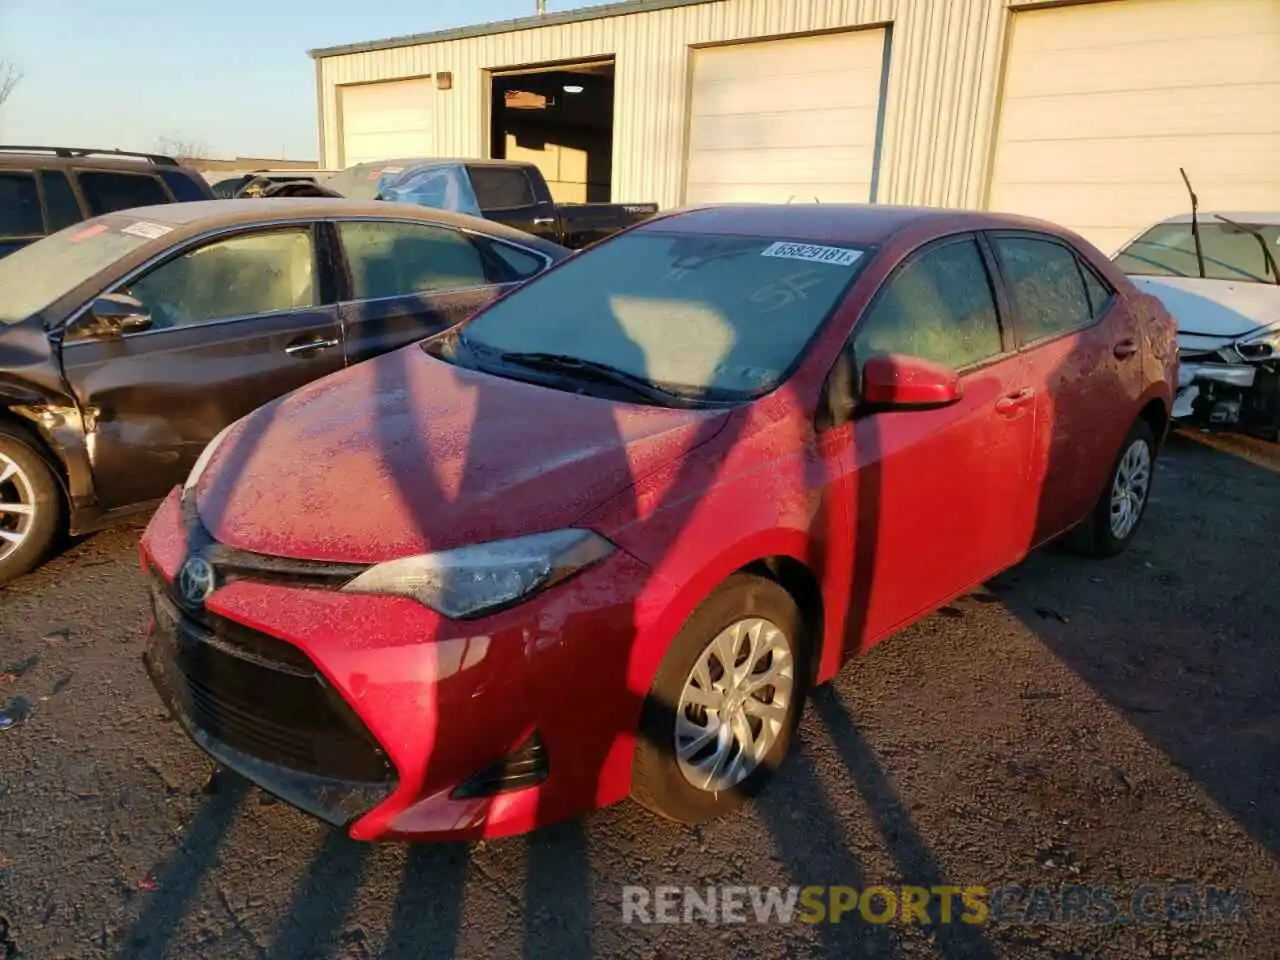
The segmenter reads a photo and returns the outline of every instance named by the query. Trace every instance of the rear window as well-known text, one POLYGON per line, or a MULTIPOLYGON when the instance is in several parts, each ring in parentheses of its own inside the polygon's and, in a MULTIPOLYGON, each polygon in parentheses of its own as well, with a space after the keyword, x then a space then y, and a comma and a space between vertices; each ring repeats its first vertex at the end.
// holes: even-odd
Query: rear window
POLYGON ((44 233, 39 195, 34 174, 30 173, 6 172, 0 174, 0 237, 15 237, 38 236, 44 233))
POLYGON ((528 177, 523 169, 476 166, 468 169, 473 189, 480 207, 485 210, 507 209, 534 205, 537 201, 528 177))
POLYGON ((169 169, 160 171, 160 175, 177 201, 194 201, 207 200, 208 196, 197 181, 195 175, 186 173, 177 170, 169 169))
POLYGON ((135 207, 167 203, 171 200, 159 181, 154 176, 110 171, 80 171, 77 176, 91 212, 95 216, 135 207))
POLYGON ((109 267, 123 256, 150 242, 149 234, 168 232, 169 227, 148 222, 140 232, 124 232, 125 228, 138 231, 139 223, 136 218, 125 216, 72 226, 20 249, 0 260, 0 324, 15 323, 43 310, 77 286, 109 267))

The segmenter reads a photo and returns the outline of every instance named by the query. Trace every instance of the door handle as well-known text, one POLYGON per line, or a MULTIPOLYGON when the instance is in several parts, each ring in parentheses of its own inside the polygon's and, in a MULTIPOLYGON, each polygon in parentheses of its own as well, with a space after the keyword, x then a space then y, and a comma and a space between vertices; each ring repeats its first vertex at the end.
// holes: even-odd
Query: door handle
POLYGON ((286 354, 293 356, 305 355, 310 353, 337 347, 340 341, 336 339, 316 339, 314 340, 291 344, 285 347, 286 354))
POLYGON ((554 217, 535 217, 532 221, 532 225, 544 225, 554 223, 554 217))
POLYGON ((1002 397, 994 403, 996 412, 1003 415, 1011 415, 1026 407, 1034 398, 1035 392, 1034 388, 1027 387, 1002 397))
POLYGON ((1134 338, 1126 338, 1117 342, 1113 348, 1113 354, 1118 359, 1124 359, 1132 356, 1138 352, 1138 346, 1134 338))

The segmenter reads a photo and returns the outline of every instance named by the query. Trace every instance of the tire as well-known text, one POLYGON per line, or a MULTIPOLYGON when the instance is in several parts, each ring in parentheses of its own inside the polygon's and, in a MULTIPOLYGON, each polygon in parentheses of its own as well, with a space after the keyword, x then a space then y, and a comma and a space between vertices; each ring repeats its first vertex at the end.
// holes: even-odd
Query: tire
POLYGON ((756 575, 734 574, 695 610, 666 653, 645 703, 633 765, 632 797, 651 811, 681 823, 696 824, 724 815, 743 800, 758 793, 781 763, 802 711, 809 680, 809 647, 800 610, 790 594, 774 581, 756 575), (728 749, 720 777, 713 781, 715 739, 689 756, 685 764, 677 757, 677 719, 683 716, 682 732, 712 727, 712 719, 706 707, 689 703, 706 681, 694 676, 695 667, 704 663, 714 686, 724 681, 724 672, 715 673, 719 659, 712 651, 723 631, 742 621, 739 655, 757 649, 755 680, 776 675, 778 684, 761 686, 753 697, 737 695, 722 707, 738 718, 729 725, 734 731, 745 717, 754 751, 760 755, 752 770, 750 757, 737 769, 735 760, 744 756, 735 739, 728 749), (760 705, 750 709, 746 701, 755 700, 760 705), (736 701, 744 704, 741 712, 733 709, 736 701), (707 782, 696 786, 691 777, 707 782), (769 720, 758 714, 767 709, 769 720))
POLYGON ((5 584, 35 568, 47 555, 61 531, 65 509, 61 489, 50 465, 21 433, 0 423, 0 489, 0 584, 5 584))
MULTIPOLYGON (((1146 420, 1140 419, 1134 423, 1121 446, 1101 496, 1088 517, 1078 526, 1071 540, 1072 546, 1081 554, 1098 558, 1111 558, 1123 552, 1135 536, 1149 502, 1156 455, 1156 446, 1153 432, 1146 420), (1145 463, 1145 483, 1137 500, 1130 498, 1128 502, 1129 522, 1113 525, 1113 511, 1122 509, 1113 503, 1122 472, 1133 478, 1136 474, 1134 457, 1145 463), (1145 455, 1141 453, 1140 447, 1145 447, 1145 455)), ((1132 497, 1138 497, 1137 493, 1131 489, 1132 497)))

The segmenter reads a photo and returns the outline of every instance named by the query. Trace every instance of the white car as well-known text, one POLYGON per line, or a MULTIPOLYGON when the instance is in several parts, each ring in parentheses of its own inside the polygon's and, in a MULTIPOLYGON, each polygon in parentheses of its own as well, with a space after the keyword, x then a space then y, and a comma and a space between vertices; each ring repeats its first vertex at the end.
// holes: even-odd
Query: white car
POLYGON ((1173 419, 1204 425, 1221 425, 1274 439, 1280 438, 1280 260, 1280 213, 1206 212, 1174 216, 1149 228, 1114 255, 1113 260, 1142 290, 1159 298, 1177 322, 1181 369, 1173 419))

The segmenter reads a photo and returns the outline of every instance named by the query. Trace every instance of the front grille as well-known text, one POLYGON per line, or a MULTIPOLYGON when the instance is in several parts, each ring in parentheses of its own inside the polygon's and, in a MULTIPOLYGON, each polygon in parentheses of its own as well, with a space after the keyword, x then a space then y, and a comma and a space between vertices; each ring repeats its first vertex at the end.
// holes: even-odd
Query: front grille
POLYGON ((313 663, 296 647, 211 614, 184 611, 171 600, 163 580, 157 577, 152 590, 157 627, 155 656, 165 657, 166 676, 178 705, 195 727, 216 741, 250 757, 302 774, 360 783, 384 783, 394 779, 394 771, 382 750, 344 700, 327 685, 313 663))
POLYGON ((262 661, 263 665, 309 677, 316 674, 316 667, 304 653, 296 647, 270 636, 209 612, 203 608, 195 609, 186 607, 177 612, 188 628, 192 627, 209 633, 211 641, 218 645, 226 645, 244 654, 245 658, 262 661))

